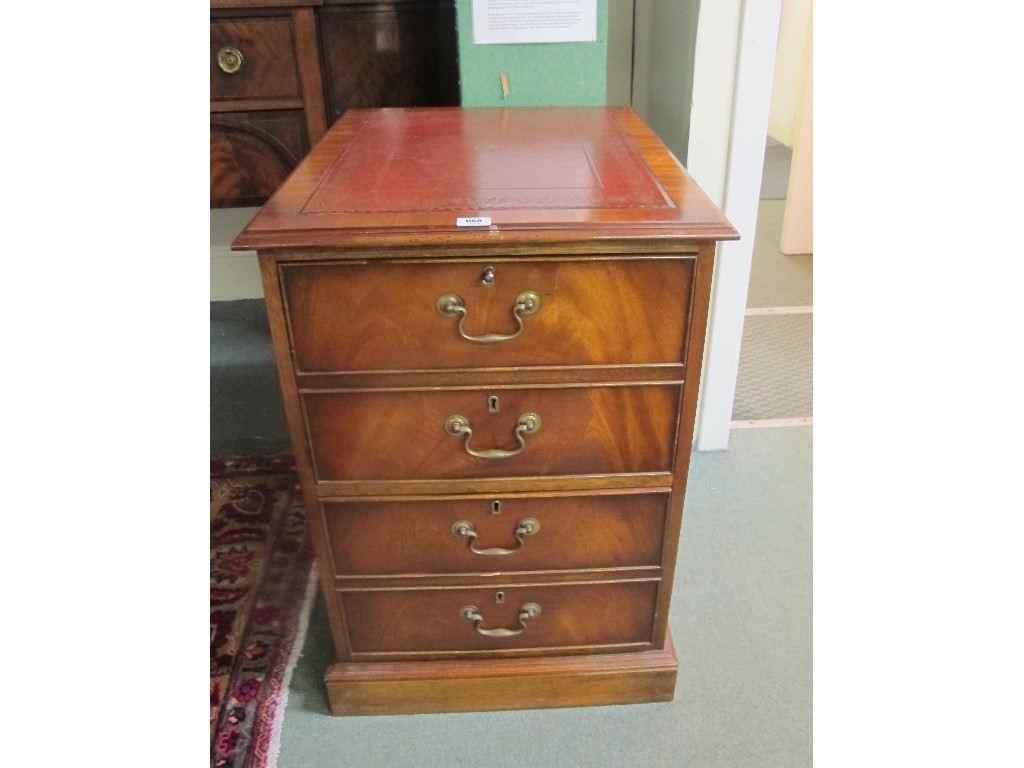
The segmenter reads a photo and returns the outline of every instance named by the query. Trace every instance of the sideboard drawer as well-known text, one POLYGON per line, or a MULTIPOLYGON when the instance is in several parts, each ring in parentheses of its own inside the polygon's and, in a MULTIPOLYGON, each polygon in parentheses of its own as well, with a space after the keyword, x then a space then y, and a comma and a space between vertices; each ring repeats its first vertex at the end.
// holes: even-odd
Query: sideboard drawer
POLYGON ((308 143, 304 113, 300 110, 269 110, 265 111, 230 112, 212 114, 210 124, 210 193, 212 206, 243 205, 256 205, 271 195, 285 180, 308 150, 308 143))
POLYGON ((301 92, 290 17, 265 17, 267 18, 211 19, 211 100, 301 98, 301 92))
POLYGON ((339 592, 348 623, 350 644, 354 653, 489 651, 639 644, 651 642, 658 580, 618 582, 515 585, 491 588, 471 587, 393 589, 339 592), (524 606, 537 605, 540 612, 520 622, 524 606), (466 617, 466 607, 476 607, 480 621, 466 617), (518 632, 511 635, 499 634, 502 629, 518 632))
POLYGON ((683 359, 694 259, 672 258, 462 262, 450 263, 324 264, 284 265, 280 270, 297 373, 475 368, 519 366, 564 366, 680 363, 683 359), (463 309, 444 314, 442 297, 455 297, 463 309), (463 335, 478 339, 489 335, 515 338, 487 343, 465 339, 463 335), (521 297, 532 293, 536 298, 535 306, 524 310, 521 297))
POLYGON ((526 496, 325 502, 323 506, 336 575, 375 576, 409 574, 477 573, 501 570, 506 572, 627 567, 657 567, 661 561, 668 492, 626 493, 534 497, 526 496))
POLYGON ((351 108, 378 106, 400 107, 458 105, 460 100, 457 33, 453 0, 414 1, 325 3, 318 11, 322 34, 324 79, 331 121, 351 108))
POLYGON ((407 391, 307 392, 302 395, 316 478, 320 481, 477 478, 490 476, 581 475, 671 471, 680 386, 671 384, 559 387, 522 389, 478 389, 407 391))

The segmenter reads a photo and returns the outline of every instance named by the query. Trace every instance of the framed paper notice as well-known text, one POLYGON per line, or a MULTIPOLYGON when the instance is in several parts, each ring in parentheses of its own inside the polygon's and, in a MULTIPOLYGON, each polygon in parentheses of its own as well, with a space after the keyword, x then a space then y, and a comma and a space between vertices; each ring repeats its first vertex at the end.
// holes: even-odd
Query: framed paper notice
POLYGON ((494 44, 588 42, 596 41, 597 0, 472 0, 474 42, 478 44, 494 44))

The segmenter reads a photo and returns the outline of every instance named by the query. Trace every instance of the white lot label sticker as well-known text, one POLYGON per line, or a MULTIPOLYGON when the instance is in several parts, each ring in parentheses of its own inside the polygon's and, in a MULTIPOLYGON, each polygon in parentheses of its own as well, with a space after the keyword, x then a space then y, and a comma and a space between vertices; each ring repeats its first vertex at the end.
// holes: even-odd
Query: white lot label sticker
POLYGON ((458 217, 456 220, 456 226, 461 227, 466 227, 491 226, 491 217, 458 217))

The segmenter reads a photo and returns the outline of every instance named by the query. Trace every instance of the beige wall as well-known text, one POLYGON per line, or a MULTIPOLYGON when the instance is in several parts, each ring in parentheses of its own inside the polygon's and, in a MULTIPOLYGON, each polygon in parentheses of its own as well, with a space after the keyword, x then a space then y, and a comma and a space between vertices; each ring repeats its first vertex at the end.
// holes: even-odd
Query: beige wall
POLYGON ((778 39, 769 116, 768 133, 770 137, 790 147, 794 145, 797 129, 797 116, 801 107, 802 87, 804 76, 805 49, 808 43, 811 26, 812 0, 782 0, 778 39))
POLYGON ((809 40, 805 49, 799 105, 796 113, 792 159, 779 250, 786 255, 813 253, 813 83, 812 46, 809 40))

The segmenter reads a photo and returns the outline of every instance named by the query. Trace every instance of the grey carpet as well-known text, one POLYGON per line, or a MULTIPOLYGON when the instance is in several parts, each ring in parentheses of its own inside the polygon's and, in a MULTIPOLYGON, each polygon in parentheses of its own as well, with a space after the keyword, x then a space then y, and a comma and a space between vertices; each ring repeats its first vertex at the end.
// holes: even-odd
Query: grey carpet
POLYGON ((789 174, 792 157, 791 149, 769 137, 766 141, 766 147, 760 194, 760 199, 777 200, 785 199, 787 195, 789 174))
POLYGON ((417 768, 558 766, 680 768, 806 767, 811 765, 811 428, 734 431, 729 452, 693 454, 674 595, 669 617, 680 664, 675 700, 666 704, 460 714, 336 718, 330 715, 321 677, 330 657, 326 617, 319 601, 312 614, 305 647, 292 677, 282 734, 279 768, 417 768))
POLYGON ((210 403, 211 455, 288 451, 290 447, 270 337, 269 326, 264 300, 210 302, 211 360, 210 403))

